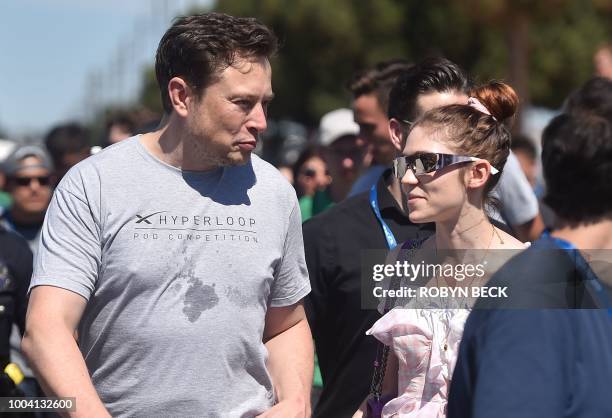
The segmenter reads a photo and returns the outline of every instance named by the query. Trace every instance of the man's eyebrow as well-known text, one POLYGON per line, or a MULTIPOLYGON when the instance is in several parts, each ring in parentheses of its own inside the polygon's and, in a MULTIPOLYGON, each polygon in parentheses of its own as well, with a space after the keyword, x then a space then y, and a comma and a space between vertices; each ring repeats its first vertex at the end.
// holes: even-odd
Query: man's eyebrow
MULTIPOLYGON (((245 99, 253 101, 258 101, 260 96, 256 95, 247 93, 243 94, 238 93, 234 95, 233 94, 232 99, 239 98, 245 99)), ((262 100, 265 101, 269 101, 273 100, 275 96, 274 93, 270 93, 263 96, 262 100)))

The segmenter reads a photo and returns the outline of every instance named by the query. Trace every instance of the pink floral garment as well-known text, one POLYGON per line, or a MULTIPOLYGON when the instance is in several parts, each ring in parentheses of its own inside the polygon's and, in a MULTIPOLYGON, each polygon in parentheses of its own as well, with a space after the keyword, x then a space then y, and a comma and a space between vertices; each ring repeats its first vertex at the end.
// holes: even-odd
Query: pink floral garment
POLYGON ((372 335, 385 344, 391 347, 399 362, 398 379, 398 397, 387 403, 382 412, 383 418, 445 417, 449 384, 458 354, 459 343, 462 335, 465 322, 469 313, 469 309, 401 309, 397 308, 390 311, 374 324, 367 334, 372 335))

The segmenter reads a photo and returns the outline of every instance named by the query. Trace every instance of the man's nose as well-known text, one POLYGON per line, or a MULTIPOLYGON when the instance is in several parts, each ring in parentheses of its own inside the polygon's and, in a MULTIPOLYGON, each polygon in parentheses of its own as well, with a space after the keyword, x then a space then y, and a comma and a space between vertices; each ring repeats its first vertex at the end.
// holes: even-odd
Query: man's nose
POLYGON ((261 103, 258 103, 253 109, 250 115, 250 119, 248 123, 248 128, 257 130, 258 133, 263 133, 267 128, 267 124, 266 111, 261 103))
POLYGON ((41 188, 42 186, 38 179, 39 178, 33 178, 31 179, 30 180, 29 187, 33 190, 37 190, 41 188))

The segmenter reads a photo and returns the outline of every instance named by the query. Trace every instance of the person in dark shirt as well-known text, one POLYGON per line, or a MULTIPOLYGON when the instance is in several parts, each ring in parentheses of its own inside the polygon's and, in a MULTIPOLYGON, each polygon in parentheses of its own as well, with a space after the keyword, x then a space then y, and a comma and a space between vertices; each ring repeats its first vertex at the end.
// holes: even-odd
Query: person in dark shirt
MULTIPOLYGON (((8 230, 0 220, 0 370, 2 374, 3 388, 5 383, 11 385, 4 373, 5 367, 11 362, 9 342, 13 324, 17 325, 22 335, 25 329, 25 318, 27 305, 26 296, 32 272, 32 254, 26 241, 15 233, 8 230)), ((0 396, 10 396, 5 393, 0 396)))
POLYGON ((612 250, 612 119, 606 109, 612 109, 612 82, 594 78, 570 97, 563 113, 552 121, 544 131, 542 159, 547 188, 546 202, 559 218, 554 230, 546 233, 527 250, 511 260, 494 275, 488 286, 509 286, 510 297, 495 304, 480 300, 467 320, 449 395, 448 418, 484 417, 558 418, 563 417, 612 417, 612 405, 609 396, 612 377, 612 279, 609 267, 610 260, 595 261, 610 252, 593 250, 612 250))

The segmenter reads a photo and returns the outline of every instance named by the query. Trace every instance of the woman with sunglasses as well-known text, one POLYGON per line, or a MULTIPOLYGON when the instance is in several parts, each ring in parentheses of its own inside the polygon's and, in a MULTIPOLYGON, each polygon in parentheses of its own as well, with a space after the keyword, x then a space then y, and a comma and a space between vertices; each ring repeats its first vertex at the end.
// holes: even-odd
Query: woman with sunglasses
MULTIPOLYGON (((390 125, 393 139, 402 143, 402 156, 395 160, 394 169, 400 181, 411 221, 416 223, 435 222, 437 233, 420 244, 419 253, 429 253, 457 250, 484 250, 484 254, 496 249, 521 250, 526 245, 491 224, 485 210, 491 191, 497 183, 509 152, 511 136, 504 124, 516 111, 518 98, 510 86, 497 82, 493 82, 472 91, 467 105, 457 104, 431 110, 413 122, 392 119, 390 125)), ((394 309, 385 314, 368 332, 390 347, 383 386, 383 395, 396 394, 395 398, 386 403, 382 411, 382 417, 445 417, 448 389, 464 324, 469 312, 469 303, 455 306, 460 309, 423 307, 407 309, 394 309)), ((426 286, 440 286, 440 276, 427 279, 426 286)), ((453 281, 445 279, 444 287, 453 281)), ((365 412, 365 403, 360 410, 365 412)))
POLYGON ((295 187, 299 202, 303 222, 330 207, 333 203, 328 191, 328 187, 332 181, 329 171, 324 148, 320 147, 310 147, 303 150, 293 167, 293 176, 295 183, 295 187))

